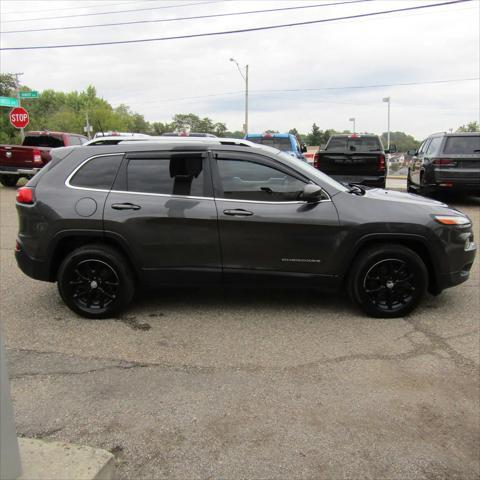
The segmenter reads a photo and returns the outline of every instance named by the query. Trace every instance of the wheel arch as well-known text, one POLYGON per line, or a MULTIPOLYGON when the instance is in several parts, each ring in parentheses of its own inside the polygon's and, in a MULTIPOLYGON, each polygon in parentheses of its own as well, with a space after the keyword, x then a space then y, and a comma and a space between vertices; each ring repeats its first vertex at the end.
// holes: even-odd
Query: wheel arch
POLYGON ((408 248, 415 252, 423 260, 428 272, 428 291, 433 294, 438 294, 442 291, 439 285, 439 271, 433 259, 433 254, 431 246, 426 238, 420 235, 412 234, 371 234, 360 238, 355 244, 350 257, 342 274, 342 283, 345 287, 350 271, 350 267, 358 256, 364 251, 377 245, 397 244, 408 248))
POLYGON ((63 260, 69 253, 78 248, 90 244, 103 244, 117 249, 125 258, 135 276, 135 281, 139 280, 139 274, 138 270, 135 266, 136 263, 133 258, 132 253, 125 242, 120 236, 114 235, 107 235, 102 231, 69 231, 59 232, 55 237, 51 245, 49 259, 50 257, 49 274, 50 281, 55 281, 60 266, 63 260))

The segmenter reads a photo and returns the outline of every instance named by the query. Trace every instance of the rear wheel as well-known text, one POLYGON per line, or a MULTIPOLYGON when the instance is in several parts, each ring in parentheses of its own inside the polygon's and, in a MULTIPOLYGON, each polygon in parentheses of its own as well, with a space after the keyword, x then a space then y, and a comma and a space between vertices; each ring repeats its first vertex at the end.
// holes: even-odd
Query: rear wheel
POLYGON ((6 174, 8 175, 0 175, 0 182, 3 186, 8 187, 13 187, 17 184, 19 177, 15 175, 10 175, 6 174))
POLYGON ((402 317, 410 313, 418 304, 426 291, 428 283, 428 273, 425 265, 422 260, 414 251, 401 245, 389 245, 373 247, 361 253, 359 257, 355 260, 349 280, 348 287, 350 297, 365 313, 373 317, 388 318, 402 317))
POLYGON ((410 171, 409 169, 407 176, 407 192, 412 193, 416 193, 416 189, 413 186, 410 176, 410 171))
POLYGON ((62 262, 57 275, 58 289, 63 300, 70 309, 83 317, 96 319, 113 317, 127 307, 133 298, 135 288, 132 273, 125 258, 116 249, 103 245, 88 245, 79 248, 70 253, 62 262))

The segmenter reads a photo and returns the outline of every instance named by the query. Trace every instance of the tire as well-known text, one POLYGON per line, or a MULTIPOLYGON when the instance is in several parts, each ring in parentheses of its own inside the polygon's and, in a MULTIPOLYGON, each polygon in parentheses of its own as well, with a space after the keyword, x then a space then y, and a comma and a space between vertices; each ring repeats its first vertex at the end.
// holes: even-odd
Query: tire
POLYGON ((79 248, 68 254, 61 264, 57 276, 57 284, 60 295, 67 306, 73 311, 83 317, 94 319, 110 318, 125 310, 130 303, 135 293, 135 285, 132 272, 125 257, 114 248, 100 244, 91 244, 79 248))
POLYGON ((407 176, 407 192, 410 193, 415 193, 417 192, 415 188, 412 186, 412 182, 410 176, 410 171, 409 169, 407 176))
POLYGON ((412 312, 421 300, 428 286, 428 271, 421 258, 412 250, 401 245, 393 244, 391 245, 378 245, 361 252, 354 262, 348 281, 348 292, 351 299, 363 312, 372 317, 381 318, 395 318, 405 316, 412 312))
POLYGON ((15 175, 10 175, 6 174, 8 175, 0 175, 0 182, 3 186, 8 187, 15 187, 18 181, 19 177, 15 175))

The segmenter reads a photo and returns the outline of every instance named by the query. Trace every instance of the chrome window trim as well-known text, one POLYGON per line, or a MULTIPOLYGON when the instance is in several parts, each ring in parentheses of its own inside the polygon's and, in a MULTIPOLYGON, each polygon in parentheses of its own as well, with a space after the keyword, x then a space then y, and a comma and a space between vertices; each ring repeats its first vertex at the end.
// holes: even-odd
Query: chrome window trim
MULTIPOLYGON (((124 152, 117 152, 113 153, 95 155, 86 159, 72 171, 65 181, 65 185, 69 188, 78 190, 104 192, 105 193, 114 193, 138 195, 142 195, 162 197, 175 198, 205 200, 219 200, 227 202, 248 203, 271 204, 277 205, 296 204, 304 204, 310 202, 302 201, 270 201, 233 199, 229 199, 221 197, 184 196, 183 195, 165 194, 145 192, 127 191, 109 189, 100 189, 88 187, 82 187, 71 185, 70 181, 80 168, 81 168, 88 162, 96 158, 103 157, 117 156, 127 154, 124 152)), ((331 196, 321 187, 328 198, 314 203, 331 202, 331 196)))
POLYGON ((88 162, 96 158, 104 157, 119 156, 124 156, 126 152, 117 152, 113 153, 95 155, 86 159, 79 165, 75 168, 67 178, 65 182, 65 185, 70 188, 80 190, 107 192, 112 191, 109 189, 102 189, 87 187, 83 187, 71 185, 71 180, 76 173, 88 162))

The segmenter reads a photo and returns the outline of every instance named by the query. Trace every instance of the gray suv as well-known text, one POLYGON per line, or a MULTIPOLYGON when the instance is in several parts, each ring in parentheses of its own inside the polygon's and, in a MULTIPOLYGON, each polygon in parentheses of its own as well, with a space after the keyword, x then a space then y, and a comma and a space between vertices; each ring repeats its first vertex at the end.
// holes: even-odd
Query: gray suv
POLYGON ((407 153, 412 156, 412 163, 408 170, 407 185, 408 191, 426 195, 441 190, 456 190, 464 192, 480 194, 480 133, 438 133, 430 136, 423 142, 418 151, 412 150, 407 153))
POLYGON ((467 280, 476 252, 471 223, 468 217, 442 203, 405 193, 343 185, 305 163, 296 161, 278 150, 241 140, 210 139, 184 142, 176 140, 121 143, 117 145, 57 149, 50 163, 17 192, 19 231, 16 247, 16 259, 21 269, 32 278, 57 283, 61 297, 72 310, 85 317, 102 318, 116 315, 128 306, 136 290, 148 285, 256 286, 310 288, 333 293, 345 287, 354 302, 367 314, 379 317, 404 316, 414 309, 427 289, 434 294, 467 280))

